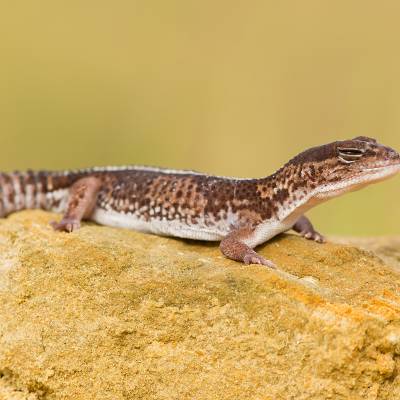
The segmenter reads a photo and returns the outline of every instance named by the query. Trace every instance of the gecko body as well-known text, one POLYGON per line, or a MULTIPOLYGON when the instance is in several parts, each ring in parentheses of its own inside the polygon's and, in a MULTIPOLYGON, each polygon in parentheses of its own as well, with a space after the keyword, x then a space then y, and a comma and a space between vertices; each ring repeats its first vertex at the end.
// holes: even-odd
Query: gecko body
POLYGON ((0 174, 0 216, 4 217, 15 211, 37 208, 65 214, 61 222, 52 224, 56 230, 71 232, 79 228, 82 219, 92 220, 102 225, 126 228, 144 232, 199 240, 220 241, 221 252, 229 258, 247 263, 256 263, 274 267, 273 263, 257 254, 253 248, 282 232, 293 229, 308 239, 323 242, 323 238, 304 215, 311 208, 329 199, 390 177, 400 171, 400 157, 397 152, 365 136, 350 140, 334 142, 307 150, 295 157, 272 175, 257 179, 243 179, 213 176, 191 171, 162 169, 136 166, 126 167, 109 167, 63 172, 32 171, 0 174))

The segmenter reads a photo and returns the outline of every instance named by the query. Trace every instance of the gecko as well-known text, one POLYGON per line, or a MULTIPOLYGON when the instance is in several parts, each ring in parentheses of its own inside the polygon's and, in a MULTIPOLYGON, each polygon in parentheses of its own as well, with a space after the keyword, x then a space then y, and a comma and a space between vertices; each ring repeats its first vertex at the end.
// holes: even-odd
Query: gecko
POLYGON ((173 170, 140 166, 104 167, 56 172, 50 171, 32 171, 8 173, 0 173, 0 217, 5 217, 14 212, 25 209, 41 209, 64 214, 60 222, 51 222, 56 231, 72 232, 80 228, 81 220, 90 220, 102 225, 125 228, 153 234, 208 241, 219 241, 221 251, 227 258, 249 264, 259 264, 274 268, 276 264, 257 253, 254 248, 281 233, 292 229, 307 239, 323 243, 325 238, 316 231, 305 214, 309 209, 328 200, 393 176, 400 171, 400 155, 392 148, 379 144, 375 139, 360 136, 350 140, 343 140, 308 149, 293 158, 273 174, 263 178, 249 179, 214 176, 187 170, 173 170))

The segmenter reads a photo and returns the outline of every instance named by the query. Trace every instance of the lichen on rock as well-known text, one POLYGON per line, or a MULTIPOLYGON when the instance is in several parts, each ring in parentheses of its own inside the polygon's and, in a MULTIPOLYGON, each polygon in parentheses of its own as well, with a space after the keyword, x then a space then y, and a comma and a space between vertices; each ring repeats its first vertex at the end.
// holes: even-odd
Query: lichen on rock
POLYGON ((56 216, 40 211, 25 211, 0 221, 0 399, 144 399, 148 400, 303 399, 400 399, 400 273, 369 252, 353 247, 334 244, 318 245, 294 235, 281 235, 261 248, 260 253, 274 261, 281 269, 276 271, 260 266, 247 266, 225 259, 220 253, 217 244, 187 241, 86 224, 74 234, 54 233, 48 223, 56 216))

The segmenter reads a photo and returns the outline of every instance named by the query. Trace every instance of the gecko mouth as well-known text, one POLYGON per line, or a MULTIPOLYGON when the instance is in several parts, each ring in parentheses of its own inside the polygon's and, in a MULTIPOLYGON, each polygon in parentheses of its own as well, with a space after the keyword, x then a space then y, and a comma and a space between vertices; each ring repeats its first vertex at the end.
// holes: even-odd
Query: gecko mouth
POLYGON ((375 175, 379 174, 383 176, 389 176, 387 177, 394 175, 399 172, 400 172, 400 161, 396 161, 398 162, 392 162, 385 165, 380 165, 369 168, 366 168, 361 171, 360 172, 360 176, 361 175, 366 172, 367 173, 371 173, 371 175, 375 175))
POLYGON ((317 197, 322 198, 329 198, 337 196, 347 192, 356 191, 370 184, 379 182, 387 179, 395 175, 400 172, 400 161, 399 161, 388 164, 361 169, 351 177, 333 185, 330 185, 324 188, 318 193, 317 197))
POLYGON ((395 162, 391 162, 387 164, 383 165, 378 165, 360 170, 358 174, 356 174, 356 180, 358 177, 360 183, 367 182, 365 183, 379 181, 387 179, 395 175, 400 172, 400 161, 395 162))
POLYGON ((387 164, 364 169, 363 171, 376 171, 388 169, 395 168, 393 169, 398 168, 399 170, 400 166, 400 160, 399 162, 387 164))

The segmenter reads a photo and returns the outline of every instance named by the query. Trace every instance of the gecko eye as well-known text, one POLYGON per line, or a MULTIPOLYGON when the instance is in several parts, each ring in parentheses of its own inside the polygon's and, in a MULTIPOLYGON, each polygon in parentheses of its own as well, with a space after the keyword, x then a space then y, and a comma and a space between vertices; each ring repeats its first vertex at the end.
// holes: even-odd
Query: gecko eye
POLYGON ((365 150, 356 148, 338 148, 338 156, 339 160, 345 163, 352 163, 356 161, 362 157, 365 152, 365 150))

